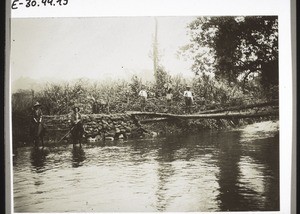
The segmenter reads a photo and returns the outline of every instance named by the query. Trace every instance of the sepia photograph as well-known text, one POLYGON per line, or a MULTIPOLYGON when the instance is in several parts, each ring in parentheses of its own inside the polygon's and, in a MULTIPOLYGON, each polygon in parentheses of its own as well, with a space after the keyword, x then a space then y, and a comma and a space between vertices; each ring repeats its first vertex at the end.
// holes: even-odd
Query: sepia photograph
POLYGON ((193 212, 280 211, 280 182, 279 109, 279 69, 278 16, 262 15, 244 16, 167 16, 23 18, 11 18, 10 84, 12 135, 11 145, 12 169, 12 206, 15 213, 80 212, 84 213, 105 212, 193 212))

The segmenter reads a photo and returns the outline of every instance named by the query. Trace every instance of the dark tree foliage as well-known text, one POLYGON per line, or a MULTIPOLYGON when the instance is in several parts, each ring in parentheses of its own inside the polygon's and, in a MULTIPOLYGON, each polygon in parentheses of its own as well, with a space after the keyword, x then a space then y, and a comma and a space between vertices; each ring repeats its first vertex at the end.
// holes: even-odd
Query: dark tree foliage
POLYGON ((171 76, 169 75, 167 71, 166 72, 163 66, 158 66, 157 72, 156 75, 155 89, 155 93, 157 97, 160 97, 165 95, 166 93, 168 83, 170 83, 171 76))
POLYGON ((278 85, 278 20, 276 16, 249 16, 245 17, 199 17, 188 26, 190 30, 191 40, 192 43, 183 48, 183 54, 189 54, 194 60, 193 70, 196 74, 210 72, 214 73, 217 79, 224 79, 230 82, 243 82, 244 86, 249 80, 258 79, 263 88, 268 89, 278 85))

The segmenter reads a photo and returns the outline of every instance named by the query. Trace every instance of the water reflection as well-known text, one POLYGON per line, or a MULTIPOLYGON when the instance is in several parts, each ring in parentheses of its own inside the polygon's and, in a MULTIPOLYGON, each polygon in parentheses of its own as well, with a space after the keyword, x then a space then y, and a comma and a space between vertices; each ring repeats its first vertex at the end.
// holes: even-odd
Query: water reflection
POLYGON ((220 203, 220 210, 225 211, 248 211, 246 210, 258 211, 267 210, 272 211, 279 210, 279 148, 278 137, 265 139, 254 140, 245 142, 244 139, 241 140, 240 132, 234 132, 225 134, 223 133, 219 136, 223 139, 215 139, 220 142, 219 147, 219 152, 217 156, 219 170, 218 181, 220 185, 218 199, 220 203))
POLYGON ((45 169, 45 165, 46 157, 49 153, 49 150, 46 149, 34 148, 31 150, 30 157, 31 163, 33 167, 33 171, 40 173, 44 171, 45 169))
POLYGON ((81 166, 83 165, 83 161, 86 159, 85 154, 85 153, 82 147, 80 147, 74 146, 72 150, 72 167, 76 168, 81 166))
POLYGON ((250 193, 244 194, 247 198, 251 200, 257 206, 252 206, 252 210, 270 210, 272 211, 279 210, 279 152, 279 136, 275 134, 273 137, 265 139, 256 139, 242 144, 242 148, 244 152, 240 165, 241 170, 240 181, 241 185, 244 189, 253 191, 255 193, 250 193), (269 207, 269 209, 265 209, 265 207, 269 207))
POLYGON ((255 139, 247 137, 246 142, 240 131, 205 132, 194 135, 180 136, 147 140, 134 140, 110 142, 104 144, 85 144, 81 149, 79 146, 53 147, 50 154, 39 150, 32 150, 28 147, 18 148, 18 152, 14 159, 14 198, 15 212, 82 212, 145 211, 149 212, 162 211, 184 212, 217 211, 252 211, 279 210, 279 143, 278 134, 275 138, 255 139))
POLYGON ((219 169, 218 181, 219 185, 219 194, 217 198, 220 203, 220 210, 225 211, 233 211, 240 210, 241 202, 243 201, 243 197, 240 193, 238 182, 240 172, 239 165, 241 154, 241 147, 239 143, 239 137, 240 139, 239 133, 235 133, 227 134, 217 134, 215 140, 219 142, 219 152, 217 156, 218 161, 217 165, 219 169))
POLYGON ((172 200, 171 196, 173 195, 168 194, 168 188, 167 186, 169 182, 173 180, 172 177, 176 172, 171 162, 175 160, 174 156, 175 152, 178 148, 178 147, 174 141, 169 141, 171 142, 163 142, 161 146, 162 147, 158 149, 157 158, 158 163, 157 170, 158 181, 156 193, 155 194, 157 198, 157 210, 161 212, 165 210, 171 201, 172 200))

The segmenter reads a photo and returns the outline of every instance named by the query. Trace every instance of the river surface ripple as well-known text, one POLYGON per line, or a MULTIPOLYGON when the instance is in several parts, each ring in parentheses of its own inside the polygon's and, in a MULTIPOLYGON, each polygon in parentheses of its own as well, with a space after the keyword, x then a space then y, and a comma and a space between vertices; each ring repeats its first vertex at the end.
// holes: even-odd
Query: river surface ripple
POLYGON ((120 212, 129 211, 134 212, 147 211, 151 212, 162 211, 268 211, 279 210, 279 141, 278 128, 274 122, 269 121, 245 127, 241 129, 228 131, 205 131, 192 135, 150 139, 84 144, 82 148, 69 146, 49 147, 50 153, 46 154, 40 151, 36 151, 29 147, 18 148, 13 161, 13 184, 14 212, 120 212))

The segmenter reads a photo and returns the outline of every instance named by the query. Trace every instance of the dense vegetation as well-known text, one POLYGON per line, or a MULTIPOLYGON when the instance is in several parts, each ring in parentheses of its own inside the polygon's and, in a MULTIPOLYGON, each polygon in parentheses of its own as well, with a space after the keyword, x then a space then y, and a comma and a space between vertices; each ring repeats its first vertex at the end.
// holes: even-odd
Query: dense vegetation
POLYGON ((254 86, 263 91, 270 96, 277 97, 278 89, 278 18, 275 16, 248 16, 244 17, 200 17, 195 20, 188 26, 191 39, 191 43, 181 48, 181 53, 187 57, 191 57, 194 61, 192 69, 195 74, 206 73, 214 74, 216 79, 222 79, 225 81, 232 82, 233 84, 240 83, 245 90, 251 90, 254 86))
MULTIPOLYGON (((180 76, 171 76, 161 64, 157 53, 153 55, 155 71, 155 82, 145 82, 140 78, 132 76, 131 81, 100 82, 81 79, 74 82, 54 83, 49 83, 38 91, 27 91, 21 90, 12 95, 12 106, 13 126, 26 127, 32 106, 36 101, 41 102, 44 114, 52 115, 57 114, 68 114, 74 106, 80 106, 82 113, 119 113, 127 111, 141 111, 141 103, 137 94, 143 88, 147 90, 148 94, 145 111, 185 113, 183 93, 187 85, 191 85, 194 96, 193 113, 209 109, 255 103, 278 98, 278 22, 277 17, 269 16, 261 16, 257 17, 199 17, 188 26, 191 43, 180 49, 181 56, 190 57, 195 61, 191 68, 195 75, 193 79, 186 79, 180 76), (167 108, 166 93, 171 86, 173 97, 171 107, 167 108)), ((18 128, 14 127, 14 135, 20 135, 18 128)), ((157 52, 157 46, 153 49, 157 52)))
POLYGON ((55 114, 68 114, 74 106, 79 106, 83 113, 93 113, 93 106, 97 101, 99 109, 98 113, 118 113, 128 111, 137 111, 141 110, 141 103, 138 96, 139 92, 143 86, 148 92, 149 97, 146 104, 146 111, 164 112, 169 111, 175 113, 184 113, 184 107, 183 92, 188 84, 192 86, 192 90, 194 93, 194 103, 193 112, 220 107, 251 103, 267 99, 261 91, 255 90, 245 92, 240 86, 236 85, 233 86, 205 75, 195 78, 189 82, 180 76, 172 77, 165 75, 169 78, 160 86, 150 82, 143 84, 141 79, 133 76, 131 82, 117 81, 114 84, 97 82, 92 83, 86 80, 80 79, 72 84, 67 82, 58 84, 49 83, 40 91, 33 92, 29 91, 20 91, 12 95, 12 106, 13 114, 29 115, 32 106, 35 101, 39 101, 42 105, 44 114, 54 115, 55 114), (165 94, 166 95, 167 87, 173 87, 173 101, 170 109, 167 109, 165 94))

